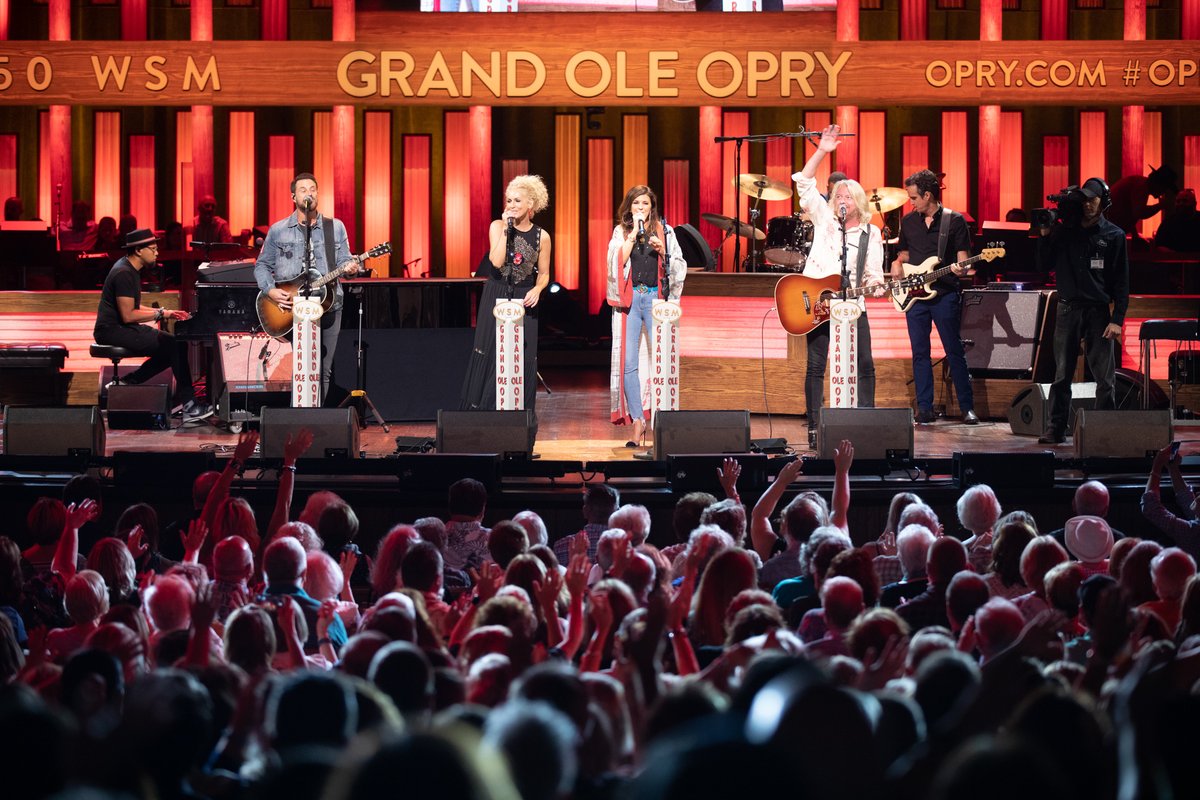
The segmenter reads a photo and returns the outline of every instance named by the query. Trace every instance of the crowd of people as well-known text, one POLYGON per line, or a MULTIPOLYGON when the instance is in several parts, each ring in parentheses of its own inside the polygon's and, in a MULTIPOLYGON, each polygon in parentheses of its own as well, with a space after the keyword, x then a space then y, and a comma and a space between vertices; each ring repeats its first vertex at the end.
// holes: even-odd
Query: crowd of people
POLYGON ((728 459, 719 473, 724 497, 692 492, 677 500, 669 531, 652 530, 651 514, 602 481, 585 486, 582 530, 550 532, 536 509, 495 520, 484 485, 466 478, 450 486, 444 515, 398 522, 364 555, 355 510, 339 495, 322 490, 293 505, 296 462, 312 443, 306 431, 287 441, 275 505, 266 523, 232 489, 258 438, 246 431, 224 470, 195 476, 190 517, 162 520, 152 502, 102 514, 103 487, 84 474, 28 509, 24 542, 0 536, 0 754, 4 797, 265 798, 693 798, 781 792, 800 797, 1043 797, 1084 799, 1199 796, 1200 773, 1188 767, 1200 683, 1200 523, 1175 450, 1159 453, 1141 499, 1147 525, 1161 541, 1124 535, 1108 523, 1109 492, 1099 481, 1080 485, 1064 528, 1050 531, 983 484, 964 489, 949 520, 911 491, 894 495, 883 531, 850 530, 852 443, 837 446, 832 497, 795 489, 802 462, 789 462, 751 508, 741 503, 738 462, 728 459), (1164 471, 1174 493, 1162 496, 1164 471))

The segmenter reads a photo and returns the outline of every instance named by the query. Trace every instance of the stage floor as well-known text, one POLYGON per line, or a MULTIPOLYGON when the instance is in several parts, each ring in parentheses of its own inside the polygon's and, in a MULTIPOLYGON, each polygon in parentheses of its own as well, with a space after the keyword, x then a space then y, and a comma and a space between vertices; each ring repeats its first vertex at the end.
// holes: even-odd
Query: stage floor
MULTIPOLYGON (((644 448, 629 448, 625 446, 631 428, 610 423, 608 372, 598 367, 551 368, 542 372, 551 391, 539 386, 537 401, 539 432, 534 452, 547 460, 630 461, 644 448)), ((1075 456, 1071 442, 1054 447, 1038 444, 1035 437, 1013 435, 1007 421, 985 420, 974 426, 968 426, 953 418, 915 427, 913 458, 948 458, 955 452, 1019 453, 1052 450, 1066 460, 1075 456)), ((214 424, 202 423, 166 431, 108 430, 106 445, 107 456, 119 451, 174 452, 215 451, 218 455, 231 452, 238 436, 214 424)), ((372 422, 361 432, 360 446, 366 457, 383 457, 396 453, 396 436, 435 439, 436 423, 424 422, 389 423, 390 432, 372 422)), ((751 416, 751 438, 783 437, 797 454, 808 455, 806 419, 796 416, 755 414, 751 416)), ((1184 441, 1183 450, 1186 455, 1200 455, 1200 428, 1176 424, 1176 438, 1184 441)))

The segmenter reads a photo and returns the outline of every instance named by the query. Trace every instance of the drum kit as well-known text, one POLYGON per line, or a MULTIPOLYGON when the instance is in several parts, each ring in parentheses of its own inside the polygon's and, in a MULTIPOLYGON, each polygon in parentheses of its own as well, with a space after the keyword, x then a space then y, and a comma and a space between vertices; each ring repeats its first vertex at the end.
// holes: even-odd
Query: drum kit
MULTIPOLYGON (((725 238, 734 235, 749 239, 749 252, 740 266, 743 272, 802 273, 813 241, 813 223, 801 212, 771 218, 767 223, 765 232, 756 226, 759 213, 758 206, 762 200, 773 201, 787 200, 793 195, 790 185, 761 174, 740 174, 733 182, 741 192, 755 199, 754 205, 750 210, 750 222, 743 222, 723 215, 707 213, 701 215, 702 219, 725 232, 725 238)), ((874 213, 881 216, 901 207, 910 200, 905 189, 893 187, 880 187, 867 190, 868 205, 874 213)))

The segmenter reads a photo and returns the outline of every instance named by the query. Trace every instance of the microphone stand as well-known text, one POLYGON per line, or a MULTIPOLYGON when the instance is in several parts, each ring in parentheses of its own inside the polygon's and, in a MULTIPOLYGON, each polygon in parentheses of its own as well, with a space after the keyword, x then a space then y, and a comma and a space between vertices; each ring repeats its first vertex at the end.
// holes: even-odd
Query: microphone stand
POLYGON ((847 233, 844 209, 839 211, 839 223, 841 238, 841 276, 842 300, 848 299, 848 291, 850 288, 850 277, 848 265, 848 254, 847 233))
POLYGON ((353 404, 358 412, 359 425, 363 430, 368 426, 367 411, 378 422, 385 432, 390 432, 390 428, 370 398, 365 388, 365 369, 363 331, 365 300, 365 286, 347 283, 347 287, 356 300, 358 307, 356 354, 356 388, 341 401, 339 408, 353 404))
POLYGON ((515 245, 515 225, 510 217, 506 223, 506 251, 505 264, 508 268, 506 276, 506 287, 507 285, 506 299, 510 301, 513 300, 515 286, 513 278, 515 255, 514 251, 515 245))
MULTIPOLYGON (((804 138, 812 142, 819 139, 821 134, 815 131, 807 131, 802 125, 799 130, 776 133, 739 136, 714 136, 714 143, 720 143, 733 142, 735 146, 734 171, 734 186, 738 186, 738 179, 741 173, 741 147, 744 142, 754 142, 763 143, 782 138, 804 138)), ((740 260, 741 250, 740 238, 735 242, 734 261, 734 272, 740 268, 740 260)), ((741 222, 741 205, 740 201, 735 204, 735 219, 738 224, 734 230, 740 232, 741 222)), ((840 133, 840 137, 850 137, 856 134, 840 133)), ((735 192, 740 193, 740 188, 735 188, 735 192)))

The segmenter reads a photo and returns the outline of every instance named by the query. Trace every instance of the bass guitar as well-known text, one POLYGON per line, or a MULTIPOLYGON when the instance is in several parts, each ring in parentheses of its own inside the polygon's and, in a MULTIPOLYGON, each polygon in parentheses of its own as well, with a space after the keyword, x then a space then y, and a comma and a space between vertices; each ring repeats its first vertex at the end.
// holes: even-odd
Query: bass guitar
POLYGON ((930 284, 949 274, 957 267, 963 267, 981 261, 991 261, 1005 256, 1004 247, 987 247, 979 254, 957 263, 938 268, 939 260, 937 256, 931 256, 919 264, 903 264, 905 277, 895 282, 895 288, 890 294, 893 302, 900 312, 907 312, 916 301, 928 301, 938 296, 939 291, 933 288, 930 284))
MULTIPOLYGON (((324 311, 328 311, 333 304, 336 292, 325 287, 344 274, 351 263, 361 263, 373 258, 390 254, 393 251, 389 241, 372 248, 357 258, 357 262, 349 262, 324 275, 320 275, 314 270, 309 271, 307 286, 308 292, 306 296, 320 301, 324 311)), ((287 336, 293 328, 293 312, 291 308, 283 308, 264 291, 260 291, 256 300, 256 310, 263 331, 272 337, 279 338, 287 336)), ((302 275, 291 280, 277 283, 276 287, 286 292, 290 301, 305 291, 306 276, 302 275)))

